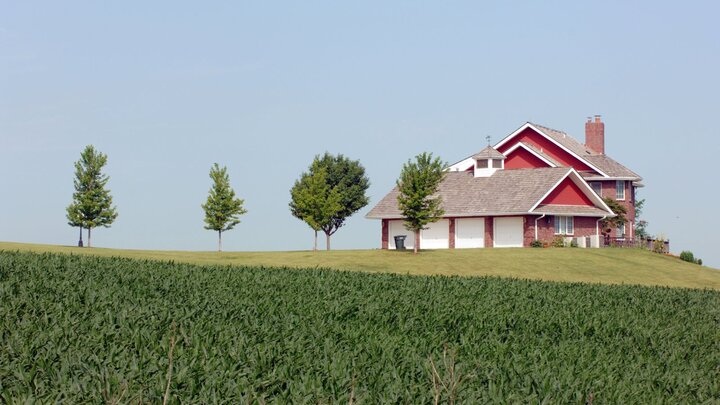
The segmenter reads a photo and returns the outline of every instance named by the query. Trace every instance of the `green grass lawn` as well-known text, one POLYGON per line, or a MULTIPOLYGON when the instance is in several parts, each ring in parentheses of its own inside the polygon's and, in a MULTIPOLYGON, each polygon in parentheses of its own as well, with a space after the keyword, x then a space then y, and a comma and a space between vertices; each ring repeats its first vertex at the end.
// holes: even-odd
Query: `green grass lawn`
POLYGON ((636 284, 641 285, 720 289, 720 270, 683 262, 676 258, 636 249, 589 249, 567 248, 543 249, 468 249, 424 251, 414 256, 411 251, 395 251, 369 250, 266 252, 207 252, 128 250, 96 248, 82 248, 62 246, 0 242, 0 250, 51 252, 170 261, 198 264, 212 264, 279 267, 310 268, 319 267, 353 271, 374 272, 386 272, 416 275, 494 276, 556 281, 613 284, 636 284))

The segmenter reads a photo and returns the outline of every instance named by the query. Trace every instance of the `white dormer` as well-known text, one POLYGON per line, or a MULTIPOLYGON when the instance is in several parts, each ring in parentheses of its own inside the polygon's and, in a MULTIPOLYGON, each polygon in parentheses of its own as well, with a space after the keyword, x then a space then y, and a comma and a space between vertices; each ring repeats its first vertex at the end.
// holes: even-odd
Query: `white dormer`
POLYGON ((490 145, 472 157, 475 162, 474 169, 474 177, 489 177, 496 172, 495 171, 504 169, 504 161, 506 157, 501 153, 492 147, 490 145))

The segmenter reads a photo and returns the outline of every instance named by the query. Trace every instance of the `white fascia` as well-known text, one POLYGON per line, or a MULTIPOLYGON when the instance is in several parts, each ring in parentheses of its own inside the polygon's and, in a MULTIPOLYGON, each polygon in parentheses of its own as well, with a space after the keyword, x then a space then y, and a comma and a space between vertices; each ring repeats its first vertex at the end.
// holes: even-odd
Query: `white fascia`
POLYGON ((558 167, 558 166, 541 155, 531 148, 526 145, 522 142, 518 142, 518 143, 506 151, 503 155, 507 156, 518 148, 522 148, 541 160, 547 164, 551 167, 558 167))
POLYGON ((544 132, 527 121, 525 124, 515 131, 506 137, 493 147, 499 151, 499 148, 524 130, 530 128, 551 142, 579 160, 594 170, 599 173, 605 178, 610 177, 601 170, 595 166, 550 137, 544 133, 544 132))
POLYGON ((573 182, 575 184, 583 190, 584 194, 594 202, 596 207, 600 208, 613 215, 613 211, 605 203, 592 189, 589 185, 577 172, 574 168, 569 168, 567 173, 546 192, 531 208, 527 213, 533 213, 534 210, 569 176, 573 182))

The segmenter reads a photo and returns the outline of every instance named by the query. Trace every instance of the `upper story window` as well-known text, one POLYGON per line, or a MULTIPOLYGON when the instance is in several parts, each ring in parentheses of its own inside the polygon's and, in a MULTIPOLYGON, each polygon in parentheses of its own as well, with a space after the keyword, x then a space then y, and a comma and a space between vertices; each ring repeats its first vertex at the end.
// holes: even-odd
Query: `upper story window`
POLYGON ((486 159, 478 159, 476 162, 476 168, 488 168, 488 160, 486 159))
POLYGON ((574 235, 574 217, 570 216, 555 216, 555 235, 574 235))
POLYGON ((492 166, 494 168, 502 168, 502 160, 498 159, 493 159, 492 166))
POLYGON ((591 182, 591 186, 592 188, 598 196, 602 197, 602 183, 598 181, 594 181, 596 182, 591 182))
POLYGON ((617 180, 616 183, 616 199, 619 200, 625 200, 625 181, 621 180, 617 180))

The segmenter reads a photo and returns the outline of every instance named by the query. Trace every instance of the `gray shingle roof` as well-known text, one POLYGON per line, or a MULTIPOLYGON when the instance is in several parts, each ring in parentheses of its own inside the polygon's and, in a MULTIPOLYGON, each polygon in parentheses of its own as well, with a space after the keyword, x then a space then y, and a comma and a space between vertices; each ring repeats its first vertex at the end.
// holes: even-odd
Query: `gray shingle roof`
MULTIPOLYGON (((639 180, 642 178, 632 171, 608 156, 596 153, 564 132, 549 128, 535 123, 530 123, 535 127, 546 135, 559 143, 606 174, 611 177, 626 177, 639 180)), ((543 157, 547 157, 544 153, 543 157)))
POLYGON ((551 205, 540 205, 532 212, 537 213, 556 214, 563 215, 588 216, 598 216, 609 215, 609 213, 596 207, 567 205, 551 205))
MULTIPOLYGON (((448 172, 437 193, 442 198, 445 215, 455 217, 526 213, 563 177, 572 169, 559 167, 555 168, 500 170, 496 171, 492 176, 475 178, 471 172, 448 172)), ((385 196, 365 217, 369 218, 402 218, 397 202, 398 190, 396 186, 392 191, 385 196)))
POLYGON ((505 155, 504 155, 497 150, 491 146, 488 146, 476 154, 472 156, 475 159, 485 159, 489 158, 496 159, 505 159, 505 155))

